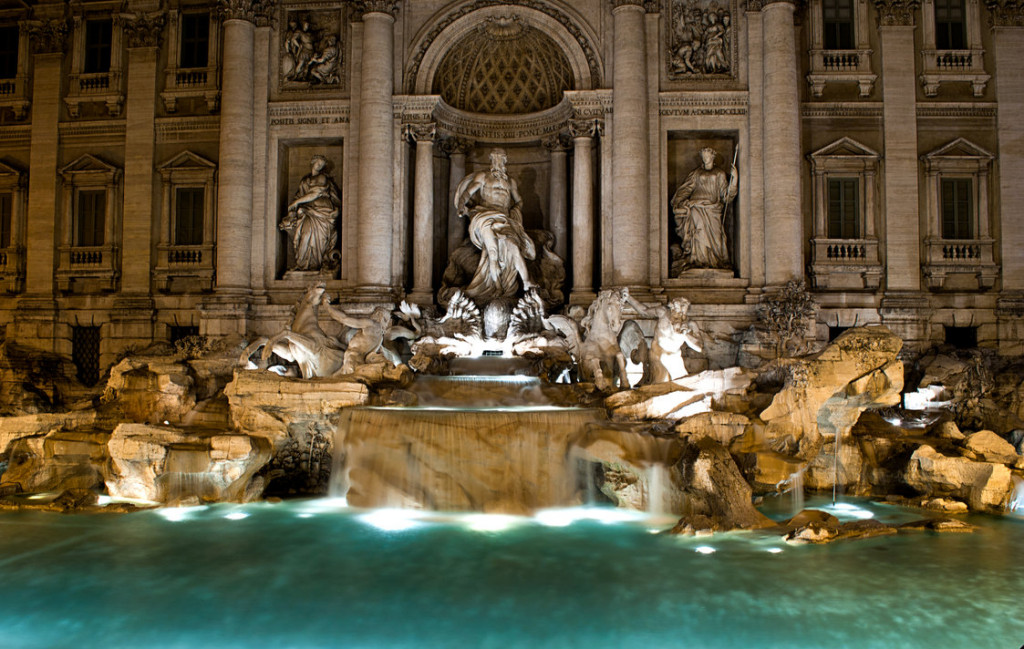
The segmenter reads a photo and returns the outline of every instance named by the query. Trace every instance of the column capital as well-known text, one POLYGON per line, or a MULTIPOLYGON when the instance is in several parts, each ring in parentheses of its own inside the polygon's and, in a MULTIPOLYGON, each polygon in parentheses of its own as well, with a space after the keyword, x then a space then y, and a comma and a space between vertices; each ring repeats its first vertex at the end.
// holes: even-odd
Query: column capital
POLYGON ((985 3, 990 12, 990 22, 992 27, 1024 27, 1024 1, 1020 0, 986 0, 985 3))
POLYGON ((404 133, 407 138, 415 142, 433 142, 436 136, 436 123, 412 123, 404 125, 404 133))
POLYGON ((603 121, 596 119, 574 119, 569 121, 568 126, 569 134, 573 139, 582 137, 591 138, 603 134, 603 121))
POLYGON ((551 153, 566 151, 571 146, 569 134, 566 132, 560 132, 553 135, 545 137, 542 141, 542 145, 551 153))
POLYGON ((920 0, 873 0, 878 16, 878 22, 879 26, 914 26, 915 22, 914 15, 920 4, 920 0))
POLYGON ((130 14, 122 15, 122 28, 126 37, 127 45, 130 48, 160 47, 165 19, 164 12, 153 12, 145 14, 130 14))
POLYGON ((766 6, 777 4, 785 4, 793 6, 795 11, 801 4, 800 0, 747 0, 747 11, 762 11, 766 6))
POLYGON ((32 51, 37 54, 62 53, 69 30, 67 21, 63 19, 49 19, 27 21, 23 24, 30 37, 32 51))
POLYGON ((466 139, 453 136, 449 136, 441 139, 439 144, 441 151, 450 156, 454 155, 465 154, 474 147, 474 142, 466 139))
POLYGON ((354 5, 356 13, 356 17, 360 19, 367 14, 374 13, 381 13, 389 15, 392 19, 396 17, 399 6, 399 0, 357 0, 354 5))
POLYGON ((259 26, 267 26, 272 19, 274 10, 276 6, 276 0, 218 0, 218 10, 222 20, 243 20, 259 26))
POLYGON ((633 7, 641 10, 645 12, 648 10, 647 5, 650 4, 656 5, 658 3, 651 2, 647 2, 644 0, 610 0, 612 7, 612 11, 614 14, 617 10, 628 7, 633 7))

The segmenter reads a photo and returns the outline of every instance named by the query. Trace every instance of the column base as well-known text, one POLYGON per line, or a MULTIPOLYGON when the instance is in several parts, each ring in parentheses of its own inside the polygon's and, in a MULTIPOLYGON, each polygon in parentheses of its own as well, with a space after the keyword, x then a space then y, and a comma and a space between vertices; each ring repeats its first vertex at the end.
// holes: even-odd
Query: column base
POLYGON ((432 306, 434 303, 434 295, 431 290, 415 289, 406 295, 406 301, 422 306, 432 306))
POLYGON ((568 305, 578 305, 586 307, 590 305, 596 298, 596 294, 591 288, 586 288, 582 289, 573 289, 569 296, 568 305))

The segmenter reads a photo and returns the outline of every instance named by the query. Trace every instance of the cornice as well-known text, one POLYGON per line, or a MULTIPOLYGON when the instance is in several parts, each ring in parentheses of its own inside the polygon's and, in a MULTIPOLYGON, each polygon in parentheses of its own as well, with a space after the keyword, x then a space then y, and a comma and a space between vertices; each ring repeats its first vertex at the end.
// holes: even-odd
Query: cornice
POLYGON ((276 0, 218 0, 218 10, 222 20, 242 20, 253 23, 257 26, 266 26, 271 23, 276 6, 276 0))

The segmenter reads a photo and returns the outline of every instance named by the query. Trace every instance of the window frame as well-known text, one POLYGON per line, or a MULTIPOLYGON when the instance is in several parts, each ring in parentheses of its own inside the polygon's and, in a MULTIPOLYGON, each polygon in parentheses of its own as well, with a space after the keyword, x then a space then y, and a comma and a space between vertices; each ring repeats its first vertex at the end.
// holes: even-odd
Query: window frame
POLYGON ((18 293, 23 290, 25 277, 24 238, 27 201, 27 173, 4 163, 0 162, 0 194, 11 194, 10 239, 7 247, 0 247, 0 291, 11 294, 18 293))
POLYGON ((964 47, 957 49, 939 48, 937 35, 936 0, 922 0, 921 6, 922 18, 921 23, 922 39, 921 52, 922 62, 920 79, 925 95, 929 97, 936 97, 942 85, 954 82, 965 82, 971 84, 973 96, 982 97, 990 77, 984 70, 981 9, 979 0, 963 0, 964 22, 964 47))
POLYGON ((829 83, 857 83, 859 91, 859 96, 863 98, 870 96, 878 76, 872 72, 872 50, 870 45, 869 0, 851 0, 851 47, 843 49, 826 48, 824 0, 810 0, 808 9, 810 22, 809 73, 805 76, 815 98, 820 98, 829 83))
POLYGON ((218 110, 220 97, 219 87, 220 79, 219 61, 220 53, 220 19, 216 11, 211 11, 207 3, 183 2, 179 0, 171 0, 168 13, 166 46, 167 52, 164 89, 160 93, 166 112, 176 113, 179 100, 189 98, 200 98, 204 100, 208 111, 212 113, 218 110), (183 67, 181 58, 183 49, 183 16, 206 14, 209 19, 207 62, 204 67, 183 67))
POLYGON ((160 236, 157 246, 157 262, 153 272, 156 289, 162 292, 175 292, 180 290, 211 290, 214 272, 213 261, 215 244, 216 208, 216 164, 189 150, 183 150, 158 167, 162 182, 162 207, 160 217, 160 236), (203 217, 201 242, 194 244, 176 244, 179 189, 203 189, 203 217))
POLYGON ((121 190, 122 170, 90 154, 84 154, 59 171, 62 182, 62 212, 58 268, 56 273, 58 289, 65 292, 75 292, 78 284, 83 283, 87 286, 86 290, 97 289, 107 291, 116 290, 120 266, 120 243, 118 237, 121 230, 121 190), (103 241, 100 245, 78 245, 79 199, 82 191, 104 191, 104 208, 103 241))
POLYGON ((82 104, 97 103, 104 104, 110 117, 119 117, 123 111, 124 101, 123 83, 124 79, 124 37, 123 20, 118 3, 108 1, 91 3, 86 7, 77 3, 71 6, 76 13, 72 18, 71 61, 68 90, 64 98, 64 102, 71 117, 80 118, 82 104), (92 70, 89 64, 88 34, 89 24, 110 20, 111 27, 108 70, 92 70))

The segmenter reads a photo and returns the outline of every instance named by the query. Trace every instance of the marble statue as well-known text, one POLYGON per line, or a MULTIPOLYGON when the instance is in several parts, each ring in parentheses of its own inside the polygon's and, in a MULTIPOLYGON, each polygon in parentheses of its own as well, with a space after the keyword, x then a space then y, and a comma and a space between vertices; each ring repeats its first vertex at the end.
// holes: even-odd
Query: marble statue
POLYGON ((670 381, 685 377, 687 373, 682 357, 682 349, 685 345, 698 352, 702 351, 699 334, 695 327, 686 318, 691 303, 683 297, 671 299, 666 306, 656 306, 648 309, 629 298, 631 304, 641 315, 657 318, 652 344, 650 345, 651 382, 657 383, 670 381))
POLYGON ((239 359, 243 367, 248 365, 253 354, 262 348, 260 359, 264 365, 274 353, 284 360, 297 363, 301 377, 306 379, 333 376, 342 368, 345 357, 345 347, 340 341, 324 332, 319 325, 319 307, 326 302, 325 284, 321 282, 309 287, 296 306, 295 315, 290 325, 283 331, 269 338, 261 337, 250 344, 239 359))
POLYGON ((337 260, 333 258, 337 243, 337 223, 341 202, 338 190, 332 178, 324 170, 327 164, 327 158, 316 154, 311 160, 311 173, 302 178, 295 197, 288 207, 288 213, 278 226, 288 234, 294 257, 293 270, 316 271, 336 264, 337 260))
POLYGON ((615 290, 602 290, 589 308, 581 324, 584 334, 579 353, 579 372, 584 381, 593 382, 599 390, 607 392, 615 388, 627 389, 631 386, 626 373, 626 359, 619 344, 619 336, 623 326, 623 311, 630 298, 627 288, 615 290))
POLYGON ((470 174, 460 182, 456 190, 455 205, 460 216, 469 218, 469 236, 472 243, 482 252, 474 275, 464 293, 480 305, 499 298, 515 296, 521 284, 524 291, 533 288, 526 261, 536 258, 536 246, 523 228, 521 211, 522 203, 515 180, 509 177, 505 168, 507 157, 503 149, 495 149, 490 152, 491 166, 489 170, 470 174))
POLYGON ((351 316, 325 300, 323 304, 328 315, 336 321, 357 331, 348 342, 339 374, 351 374, 361 365, 387 360, 391 360, 385 350, 384 343, 393 335, 391 324, 391 310, 385 307, 376 307, 368 317, 359 317, 351 316))
POLYGON ((726 210, 738 193, 738 175, 734 160, 729 174, 715 165, 716 151, 707 147, 700 150, 702 166, 692 171, 676 191, 671 200, 677 234, 682 242, 680 258, 673 260, 673 270, 677 272, 693 268, 702 269, 727 269, 731 267, 725 223, 726 210))

